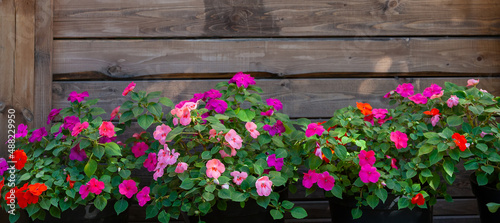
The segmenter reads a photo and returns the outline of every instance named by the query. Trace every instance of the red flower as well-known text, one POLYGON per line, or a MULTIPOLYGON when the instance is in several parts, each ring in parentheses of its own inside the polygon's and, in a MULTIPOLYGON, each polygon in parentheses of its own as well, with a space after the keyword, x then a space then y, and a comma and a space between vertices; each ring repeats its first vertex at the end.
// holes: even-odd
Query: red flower
POLYGON ((433 116, 438 115, 440 115, 439 110, 435 108, 434 108, 429 111, 422 112, 424 113, 424 114, 433 116))
POLYGON ((72 189, 74 187, 74 183, 77 181, 71 181, 70 178, 71 178, 69 174, 68 173, 66 180, 68 183, 69 181, 69 187, 72 189))
POLYGON ((47 190, 47 186, 45 184, 41 183, 36 183, 32 185, 27 186, 30 193, 36 196, 40 196, 41 194, 42 193, 47 190))
POLYGON ((372 112, 372 106, 368 103, 364 103, 356 102, 357 107, 361 112, 362 114, 366 116, 366 115, 370 115, 372 112))
POLYGON ((14 160, 15 162, 15 168, 19 170, 20 170, 24 167, 26 162, 27 162, 27 158, 26 153, 22 150, 17 150, 10 156, 13 162, 14 160))
POLYGON ((411 200, 411 202, 412 204, 423 205, 425 204, 425 199, 421 193, 418 193, 418 194, 414 196, 411 200))
POLYGON ((1 191, 4 185, 4 177, 2 181, 0 181, 0 193, 1 195, 1 191))
POLYGON ((465 151, 467 147, 466 142, 467 144, 467 142, 466 138, 462 135, 458 134, 460 133, 455 133, 452 135, 452 139, 453 137, 455 143, 459 148, 461 151, 465 151))

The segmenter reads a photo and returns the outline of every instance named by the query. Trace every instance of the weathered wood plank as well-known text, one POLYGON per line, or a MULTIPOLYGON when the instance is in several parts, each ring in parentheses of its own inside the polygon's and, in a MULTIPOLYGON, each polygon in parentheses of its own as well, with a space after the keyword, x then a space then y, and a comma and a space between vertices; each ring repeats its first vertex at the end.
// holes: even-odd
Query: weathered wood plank
POLYGON ((326 72, 331 73, 400 73, 423 72, 500 74, 500 38, 473 39, 469 38, 447 39, 421 38, 376 38, 374 39, 261 39, 185 40, 62 40, 54 41, 54 57, 53 70, 55 74, 64 74, 84 72, 98 72, 116 78, 124 78, 162 74, 199 73, 234 73, 239 71, 272 73, 279 76, 326 72))
POLYGON ((486 35, 500 35, 500 7, 495 0, 422 0, 418 1, 406 0, 341 0, 337 1, 317 0, 241 0, 237 1, 217 0, 196 0, 172 1, 150 0, 146 1, 124 0, 89 0, 85 1, 73 0, 56 1, 54 34, 56 38, 93 37, 156 37, 245 36, 385 36, 486 35))

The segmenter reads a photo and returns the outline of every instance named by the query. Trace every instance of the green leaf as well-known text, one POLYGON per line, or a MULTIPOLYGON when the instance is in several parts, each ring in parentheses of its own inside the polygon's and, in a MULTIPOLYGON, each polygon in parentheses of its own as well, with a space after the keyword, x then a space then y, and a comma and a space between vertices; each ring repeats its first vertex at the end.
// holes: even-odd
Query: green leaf
POLYGON ((171 131, 169 133, 166 138, 166 141, 170 141, 172 140, 181 133, 182 133, 185 128, 180 126, 179 126, 175 128, 171 131))
POLYGON ((369 195, 367 198, 367 202, 370 207, 372 207, 373 210, 376 206, 377 206, 379 202, 379 198, 377 196, 373 195, 369 195))
POLYGON ((231 193, 231 200, 235 202, 243 202, 248 198, 249 194, 237 192, 238 191, 235 191, 231 193))
POLYGON ((447 124, 450 126, 458 126, 462 124, 463 122, 463 121, 462 117, 456 116, 451 116, 447 118, 447 124))
POLYGON ((332 160, 332 158, 333 154, 331 149, 326 147, 323 147, 321 150, 323 154, 328 160, 332 160))
POLYGON ((52 206, 49 211, 52 216, 56 218, 60 218, 61 217, 61 213, 60 209, 55 206, 52 206))
POLYGON ((231 191, 227 189, 222 189, 224 190, 220 190, 218 193, 218 197, 222 199, 231 199, 231 191))
POLYGON ((107 204, 107 199, 103 197, 105 196, 99 195, 99 197, 98 195, 94 201, 94 206, 98 209, 102 211, 106 206, 107 204))
POLYGON ((270 202, 270 196, 259 196, 256 201, 258 205, 264 208, 267 208, 270 202))
POLYGON ((481 166, 481 170, 482 170, 488 174, 489 175, 493 173, 494 169, 494 167, 492 166, 481 166))
POLYGON ((311 156, 309 159, 309 169, 313 170, 317 168, 321 165, 323 161, 319 157, 315 156, 311 156))
POLYGON ((255 116, 255 112, 248 109, 243 109, 238 112, 237 116, 241 121, 246 122, 251 122, 253 120, 255 116))
POLYGON ((482 172, 477 173, 476 171, 476 179, 479 186, 483 186, 487 184, 488 184, 488 179, 486 175, 486 173, 482 172))
POLYGON ((433 145, 425 144, 419 149, 419 153, 418 156, 423 156, 421 155, 427 154, 433 151, 434 147, 433 145))
POLYGON ((454 170, 454 165, 453 161, 449 159, 445 159, 443 165, 443 167, 445 171, 449 176, 453 176, 454 170))
POLYGON ((97 107, 95 107, 91 109, 90 112, 91 115, 94 116, 100 115, 106 113, 104 109, 97 107))
POLYGON ((400 198, 398 201, 398 209, 402 209, 408 207, 409 203, 409 200, 406 198, 400 198))
POLYGON ((166 213, 163 209, 158 216, 158 220, 162 223, 168 223, 170 220, 170 213, 166 213))
POLYGON ((128 202, 122 199, 118 201, 114 204, 114 208, 117 214, 118 215, 124 211, 128 208, 128 202))
POLYGON ((119 121, 120 123, 124 123, 132 119, 133 117, 134 119, 134 115, 131 111, 128 111, 124 112, 121 116, 119 121))
POLYGON ((97 169, 97 162, 94 160, 92 159, 91 158, 85 166, 84 169, 85 174, 89 177, 90 177, 94 174, 97 169))
POLYGON ((382 200, 382 201, 384 204, 388 196, 388 194, 386 190, 382 188, 377 188, 375 191, 375 193, 380 200, 382 200))
POLYGON ((281 219, 284 217, 282 213, 279 211, 275 209, 272 209, 270 212, 270 213, 274 220, 281 219))
POLYGON ((284 200, 281 205, 283 208, 288 209, 292 209, 294 205, 294 203, 287 200, 284 200))
POLYGON ((202 194, 202 196, 206 201, 210 201, 214 199, 215 197, 213 193, 206 192, 202 194))
POLYGON ((469 106, 469 110, 475 114, 475 115, 479 115, 483 113, 484 111, 484 107, 480 105, 475 105, 477 106, 469 106))
POLYGON ((144 108, 142 107, 134 107, 132 110, 132 111, 134 115, 134 117, 136 117, 140 115, 144 112, 144 108))
POLYGON ((486 152, 488 150, 488 146, 487 145, 483 143, 480 143, 476 145, 477 148, 483 152, 486 152))
POLYGON ((99 159, 101 159, 104 154, 105 151, 104 147, 101 146, 95 145, 92 151, 92 152, 94 155, 95 156, 99 159))
POLYGON ((131 171, 126 169, 122 170, 119 172, 119 174, 123 179, 127 179, 131 174, 131 171))
POLYGON ((292 209, 291 212, 292 217, 296 218, 297 219, 302 219, 306 217, 307 217, 307 213, 305 209, 301 207, 296 207, 292 209))
POLYGON ((195 184, 193 179, 192 178, 188 178, 184 180, 183 179, 181 186, 180 184, 180 188, 187 190, 189 190, 194 187, 194 183, 195 184))
POLYGON ((139 116, 138 119, 138 123, 145 131, 154 121, 154 120, 153 116, 144 114, 144 115, 139 116))
POLYGON ((105 144, 105 151, 107 155, 112 156, 121 156, 121 148, 114 142, 109 142, 105 144))
POLYGON ((485 205, 487 206, 489 211, 492 213, 493 213, 497 212, 500 207, 500 204, 499 203, 495 203, 492 202, 488 203, 485 205))
POLYGON ((146 219, 148 219, 154 217, 158 215, 159 209, 156 205, 150 204, 152 205, 149 205, 146 209, 146 219))
POLYGON ((204 151, 201 155, 202 159, 206 159, 204 160, 209 159, 211 158, 211 152, 209 151, 204 151))
POLYGON ((168 107, 170 107, 174 106, 173 101, 172 103, 171 99, 165 97, 161 97, 158 102, 168 107))
POLYGON ((362 216, 362 212, 360 208, 354 208, 351 210, 351 214, 353 219, 357 219, 361 217, 362 216))
POLYGON ((148 111, 152 114, 158 117, 160 117, 162 113, 162 108, 160 104, 154 103, 150 103, 147 107, 148 111))
POLYGON ((339 159, 344 160, 346 159, 347 155, 347 151, 345 147, 341 145, 337 145, 335 148, 335 153, 339 159))

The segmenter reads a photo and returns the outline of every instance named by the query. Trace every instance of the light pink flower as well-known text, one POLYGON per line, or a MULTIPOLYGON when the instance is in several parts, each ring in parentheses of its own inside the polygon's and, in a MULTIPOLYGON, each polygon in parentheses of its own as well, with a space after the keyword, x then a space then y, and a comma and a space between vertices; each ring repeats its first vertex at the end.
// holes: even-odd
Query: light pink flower
POLYGON ((327 171, 326 171, 321 174, 317 174, 318 176, 317 186, 327 191, 331 191, 334 186, 335 181, 334 177, 330 175, 327 171))
POLYGON ((242 147, 242 143, 243 141, 239 135, 237 134, 235 130, 231 129, 225 136, 225 140, 228 142, 231 147, 235 149, 239 149, 242 147))
POLYGON ((260 134, 260 132, 255 129, 257 129, 257 125, 255 123, 251 122, 247 122, 245 125, 245 127, 250 134, 252 138, 257 138, 260 134))
POLYGON ((444 90, 440 90, 442 91, 438 94, 435 94, 430 97, 430 99, 434 99, 442 97, 444 93, 444 90))
POLYGON ((136 85, 134 82, 131 82, 124 90, 122 93, 122 96, 126 96, 129 92, 133 91, 136 85))
POLYGON ((398 131, 394 131, 396 132, 391 132, 390 139, 393 143, 394 142, 397 149, 406 148, 407 146, 408 137, 407 136, 405 133, 398 131))
POLYGON ((164 124, 161 125, 156 127, 156 129, 153 133, 154 138, 160 142, 160 144, 165 145, 166 142, 170 142, 171 141, 166 141, 166 138, 168 134, 172 129, 168 126, 164 124))
POLYGON ((106 136, 110 138, 114 136, 115 135, 114 126, 111 122, 105 121, 103 121, 103 122, 99 128, 99 132, 101 136, 106 136))
POLYGON ((71 136, 76 136, 83 131, 83 130, 88 128, 89 124, 88 122, 83 122, 85 123, 77 123, 72 130, 71 136))
POLYGON ((241 184, 248 176, 247 172, 244 172, 234 171, 229 174, 234 177, 233 180, 233 182, 237 185, 241 185, 241 184))
POLYGON ((480 89, 478 90, 484 93, 488 93, 488 91, 483 89, 480 89))
POLYGON ((155 171, 155 173, 153 175, 154 180, 156 181, 158 178, 163 176, 164 174, 164 168, 157 168, 155 171))
POLYGON ((469 79, 467 82, 467 87, 470 87, 475 86, 479 83, 479 79, 475 80, 477 79, 469 79))
POLYGON ((440 119, 440 115, 434 115, 431 119, 432 126, 434 126, 438 123, 440 119))
POLYGON ((225 167, 223 163, 219 162, 221 161, 217 159, 213 159, 209 161, 208 161, 206 165, 207 171, 206 169, 206 173, 207 177, 216 179, 221 176, 221 174, 225 171, 225 167))
POLYGON ((137 193, 138 189, 134 180, 124 180, 119 186, 119 193, 126 196, 126 197, 130 199, 131 198, 137 193))
POLYGON ((119 120, 121 116, 120 112, 119 114, 120 107, 119 105, 117 108, 116 106, 116 108, 112 110, 110 117, 110 120, 112 120, 117 116, 119 120))
POLYGON ((226 183, 222 185, 221 188, 224 189, 229 189, 229 185, 230 184, 226 183))
POLYGON ((258 195, 261 196, 268 196, 271 194, 272 190, 272 184, 273 184, 271 180, 270 181, 268 176, 263 176, 258 179, 255 184, 257 191, 258 195))
POLYGON ((411 99, 410 100, 417 104, 426 104, 428 100, 427 97, 423 96, 423 95, 419 93, 417 94, 416 94, 407 98, 411 99))
POLYGON ((368 151, 363 150, 362 149, 358 155, 359 161, 359 165, 361 166, 368 165, 373 166, 376 161, 375 154, 376 153, 372 150, 368 151))
POLYGON ((457 96, 453 95, 452 94, 448 100, 447 99, 447 104, 449 108, 451 108, 459 104, 459 98, 457 96))
POLYGON ((276 154, 270 154, 267 159, 267 163, 269 167, 275 167, 276 171, 281 171, 282 168, 284 164, 284 158, 276 158, 276 154))
POLYGON ((424 88, 423 95, 426 97, 431 98, 432 96, 441 94, 442 89, 439 85, 435 84, 431 84, 431 86, 425 89, 424 88))
POLYGON ((158 165, 163 166, 176 164, 178 158, 180 155, 180 153, 174 151, 176 150, 174 148, 171 152, 168 148, 168 146, 164 145, 164 149, 160 149, 160 150, 158 154, 158 165))
POLYGON ((141 191, 136 194, 136 195, 138 202, 141 207, 145 205, 147 202, 151 200, 150 197, 149 192, 150 194, 150 188, 147 186, 145 186, 141 191))
POLYGON ((414 94, 414 86, 410 83, 404 83, 400 85, 399 84, 395 91, 401 95, 403 97, 407 97, 414 94))
POLYGON ((187 170, 188 166, 188 164, 184 162, 179 162, 176 167, 175 172, 176 173, 182 173, 187 170))
POLYGON ((480 137, 483 138, 487 135, 495 135, 492 133, 487 133, 482 131, 480 134, 480 137))
POLYGON ((232 157, 236 155, 237 153, 237 152, 234 148, 230 147, 229 147, 231 150, 231 154, 227 154, 224 150, 224 149, 219 150, 219 152, 222 158, 228 157, 232 157))
POLYGON ((145 142, 137 142, 132 146, 131 150, 136 158, 141 157, 139 156, 145 155, 145 151, 148 150, 149 147, 148 146, 145 142))
POLYGON ((316 170, 309 170, 308 173, 304 173, 303 179, 302 183, 305 188, 311 188, 315 182, 316 183, 317 183, 319 174, 314 171, 316 170))
POLYGON ((307 128, 305 133, 306 137, 310 137, 316 134, 316 135, 321 136, 325 131, 324 127, 321 125, 317 123, 310 123, 307 128))
POLYGON ((364 165, 366 166, 362 166, 360 172, 359 171, 359 176, 362 182, 364 183, 368 183, 370 182, 375 183, 379 180, 380 174, 377 170, 377 168, 369 165, 364 165))

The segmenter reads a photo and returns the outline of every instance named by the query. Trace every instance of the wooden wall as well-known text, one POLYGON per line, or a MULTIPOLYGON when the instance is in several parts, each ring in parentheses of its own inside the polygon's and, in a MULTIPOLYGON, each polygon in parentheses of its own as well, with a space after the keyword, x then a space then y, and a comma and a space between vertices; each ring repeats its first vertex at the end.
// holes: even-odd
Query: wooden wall
MULTIPOLYGON (((153 91, 158 90, 177 101, 211 88, 220 80, 226 80, 239 70, 258 77, 257 82, 265 91, 265 97, 280 98, 284 103, 284 112, 292 117, 329 118, 334 110, 361 101, 370 103, 376 107, 388 106, 381 96, 401 83, 412 81, 420 91, 432 83, 442 84, 446 81, 464 84, 467 79, 472 77, 481 79, 480 87, 500 96, 500 3, 496 0, 213 0, 36 0, 36 26, 34 64, 36 77, 45 84, 29 81, 36 87, 34 105, 48 104, 53 108, 65 107, 68 92, 89 90, 92 98, 102 98, 100 104, 109 112, 124 100, 118 97, 125 86, 132 80, 138 84, 137 88, 153 91)), ((463 173, 451 192, 456 199, 454 203, 446 203, 440 200, 434 211, 436 222, 478 222, 475 200, 468 187, 467 173, 463 173)), ((0 0, 1 31, 0 38, 1 71, 15 70, 12 64, 12 52, 23 52, 6 44, 4 30, 14 29, 10 7, 24 1, 0 0)), ((330 217, 325 201, 319 193, 308 200, 299 199, 300 195, 294 196, 297 201, 309 210, 308 222, 328 222, 330 217)), ((6 113, 1 108, 4 96, 13 97, 12 83, 2 82, 0 106, 2 129, 6 113)), ((146 222, 143 209, 135 208, 131 214, 131 222, 146 222)), ((35 112, 35 120, 44 121, 43 113, 35 112)), ((6 76, 9 81, 15 76, 6 76)), ((41 108, 45 113, 48 108, 41 108)))

